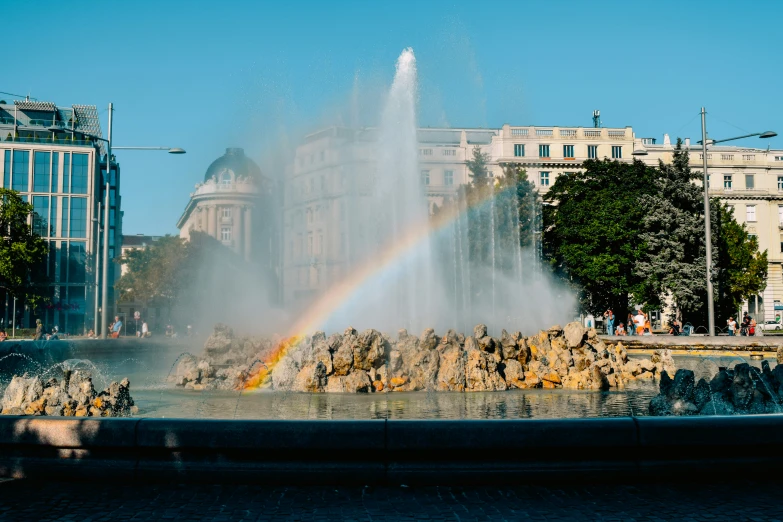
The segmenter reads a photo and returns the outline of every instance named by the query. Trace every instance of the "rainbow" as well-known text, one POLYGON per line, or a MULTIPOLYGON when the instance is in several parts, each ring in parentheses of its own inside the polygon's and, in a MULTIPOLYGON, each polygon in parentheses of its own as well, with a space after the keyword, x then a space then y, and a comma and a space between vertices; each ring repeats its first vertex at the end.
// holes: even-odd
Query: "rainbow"
POLYGON ((293 333, 280 342, 264 362, 266 366, 246 379, 242 387, 248 389, 260 387, 266 380, 273 368, 288 351, 298 345, 310 333, 315 331, 327 322, 332 314, 351 299, 367 282, 393 268, 397 261, 410 253, 432 234, 442 231, 470 210, 480 208, 490 203, 492 199, 509 190, 517 190, 513 185, 497 192, 491 191, 486 195, 459 210, 449 206, 431 220, 429 226, 420 226, 412 227, 399 237, 394 243, 390 243, 368 262, 357 268, 319 297, 315 301, 293 324, 291 329, 293 333))

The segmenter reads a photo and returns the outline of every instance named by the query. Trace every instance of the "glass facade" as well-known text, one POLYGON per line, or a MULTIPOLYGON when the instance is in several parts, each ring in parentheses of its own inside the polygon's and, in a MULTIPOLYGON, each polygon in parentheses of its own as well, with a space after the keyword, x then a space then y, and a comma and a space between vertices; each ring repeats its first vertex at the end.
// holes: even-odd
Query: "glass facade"
POLYGON ((69 218, 69 199, 64 197, 62 200, 61 228, 61 237, 69 237, 68 234, 69 226, 68 228, 69 218))
POLYGON ((9 188, 11 183, 10 184, 11 174, 11 150, 4 150, 4 181, 3 188, 9 188))
POLYGON ((58 183, 59 161, 59 152, 54 152, 52 155, 52 171, 51 188, 51 192, 55 193, 58 192, 58 183))
POLYGON ((29 165, 30 151, 25 151, 15 150, 13 154, 12 181, 11 186, 13 190, 20 192, 28 192, 29 186, 29 165))
POLYGON ((33 232, 43 237, 47 236, 49 228, 48 226, 49 212, 49 196, 33 196, 33 232))
POLYGON ((87 198, 71 198, 70 203, 70 232, 69 237, 74 238, 86 238, 87 224, 87 198))
MULTIPOLYGON (((36 319, 41 319, 48 331, 56 324, 63 333, 83 334, 86 327, 93 328, 93 307, 95 295, 95 257, 92 253, 96 248, 101 252, 102 240, 94 236, 94 227, 90 217, 97 209, 98 202, 104 200, 105 193, 94 177, 100 172, 98 150, 57 151, 43 144, 33 143, 7 144, 0 142, 0 166, 3 170, 2 186, 20 192, 23 200, 31 203, 33 210, 31 222, 33 231, 45 239, 48 255, 43 267, 49 279, 49 285, 43 290, 45 299, 41 306, 29 307, 27 303, 16 303, 20 311, 16 327, 33 327, 36 319)), ((119 267, 111 258, 118 254, 122 224, 120 211, 119 172, 115 165, 111 172, 111 203, 109 236, 110 254, 108 287, 110 307, 106 314, 114 315, 114 281, 119 275, 119 267)), ((103 220, 103 212, 98 219, 103 220)))
POLYGON ((51 153, 36 151, 34 155, 33 186, 33 192, 50 192, 51 174, 51 153))
POLYGON ((88 176, 89 178, 88 165, 88 154, 78 154, 74 153, 72 156, 72 169, 71 192, 73 194, 87 194, 88 176))
POLYGON ((63 158, 63 176, 62 193, 69 193, 70 191, 71 157, 71 153, 64 153, 63 158))

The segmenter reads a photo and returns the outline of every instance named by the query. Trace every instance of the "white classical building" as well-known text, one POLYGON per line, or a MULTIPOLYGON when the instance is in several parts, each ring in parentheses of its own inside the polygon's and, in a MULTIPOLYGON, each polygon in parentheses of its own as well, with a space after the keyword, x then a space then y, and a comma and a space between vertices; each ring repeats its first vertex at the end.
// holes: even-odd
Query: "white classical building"
POLYGON ((182 238, 189 240, 193 232, 202 232, 214 238, 248 261, 253 261, 262 256, 268 256, 269 241, 264 242, 260 233, 264 230, 258 230, 259 234, 255 235, 254 228, 265 228, 263 223, 259 223, 264 199, 270 195, 271 186, 268 179, 263 176, 258 165, 245 155, 242 148, 227 148, 225 154, 213 162, 206 171, 203 183, 197 183, 195 192, 191 193, 190 200, 177 224, 182 238))
MULTIPOLYGON (((360 196, 370 190, 377 171, 375 164, 377 137, 376 129, 353 129, 330 127, 306 136, 286 173, 283 217, 283 300, 290 304, 323 291, 347 272, 351 256, 351 238, 362 233, 361 224, 349 218, 361 201, 360 196)), ((674 146, 666 134, 661 144, 652 138, 636 138, 632 128, 533 126, 513 126, 507 124, 498 129, 464 128, 422 128, 418 130, 420 176, 432 203, 437 204, 470 180, 466 164, 476 146, 489 157, 489 168, 492 176, 503 176, 503 164, 517 164, 523 167, 540 194, 545 194, 560 174, 580 169, 584 160, 605 158, 631 162, 635 158, 651 165, 671 162, 674 146)), ((768 320, 783 314, 783 151, 738 147, 715 146, 709 150, 710 193, 734 207, 735 218, 758 237, 760 249, 768 252, 769 272, 766 290, 743 306, 749 313, 768 320)), ((701 148, 691 146, 690 139, 684 139, 684 146, 690 153, 691 168, 702 170, 701 148)))

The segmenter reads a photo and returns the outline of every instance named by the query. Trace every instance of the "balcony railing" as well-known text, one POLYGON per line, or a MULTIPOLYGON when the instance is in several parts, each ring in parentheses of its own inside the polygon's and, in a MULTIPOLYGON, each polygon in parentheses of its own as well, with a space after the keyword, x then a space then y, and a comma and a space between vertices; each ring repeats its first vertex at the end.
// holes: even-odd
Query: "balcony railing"
POLYGON ((601 137, 601 130, 584 130, 584 136, 587 137, 601 137))
POLYGON ((521 128, 523 129, 511 129, 511 135, 514 136, 528 136, 529 132, 529 130, 525 128, 521 128))
POLYGON ((69 135, 67 138, 60 139, 49 136, 14 136, 9 132, 8 136, 4 139, 0 135, 0 143, 10 142, 15 143, 46 144, 62 146, 79 146, 92 147, 96 146, 96 142, 89 140, 72 140, 69 135))

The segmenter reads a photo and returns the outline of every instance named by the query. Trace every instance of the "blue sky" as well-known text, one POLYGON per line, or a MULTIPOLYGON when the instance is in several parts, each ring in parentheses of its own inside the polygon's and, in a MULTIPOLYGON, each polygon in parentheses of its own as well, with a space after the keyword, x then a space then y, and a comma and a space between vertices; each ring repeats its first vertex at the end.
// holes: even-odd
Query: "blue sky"
MULTIPOLYGON (((64 104, 96 104, 101 110, 105 128, 108 102, 115 103, 114 144, 130 146, 178 146, 189 151, 184 157, 155 152, 117 152, 123 173, 122 190, 126 233, 164 234, 177 232, 175 224, 196 184, 210 163, 230 146, 242 146, 272 176, 279 175, 269 153, 321 124, 346 121, 353 96, 357 97, 363 123, 373 123, 379 94, 392 80, 396 58, 405 46, 416 50, 420 79, 419 124, 432 126, 589 125, 592 109, 601 109, 604 126, 633 126, 638 136, 699 137, 699 107, 707 106, 709 134, 715 139, 771 129, 783 133, 783 105, 781 101, 783 32, 779 31, 783 2, 629 2, 505 1, 479 2, 282 1, 229 2, 135 0, 131 2, 3 2, 3 19, 32 22, 27 37, 6 48, 0 90, 64 104)), ((766 140, 747 140, 743 144, 783 148, 783 137, 766 140)))

